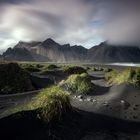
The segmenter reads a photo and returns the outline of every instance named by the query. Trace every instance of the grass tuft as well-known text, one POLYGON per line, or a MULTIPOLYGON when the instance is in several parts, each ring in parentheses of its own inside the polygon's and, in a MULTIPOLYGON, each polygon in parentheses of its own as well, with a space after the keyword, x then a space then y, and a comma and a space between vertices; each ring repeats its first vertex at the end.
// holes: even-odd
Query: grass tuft
POLYGON ((105 74, 105 76, 106 80, 113 84, 119 84, 126 83, 130 83, 138 87, 140 87, 140 69, 136 68, 130 68, 126 69, 122 71, 116 71, 114 70, 105 74))
POLYGON ((89 76, 87 75, 89 74, 84 73, 82 74, 74 74, 70 76, 69 76, 67 80, 64 80, 59 83, 60 86, 69 91, 72 93, 82 94, 86 94, 90 92, 92 90, 93 86, 93 85, 89 76))
POLYGON ((34 101, 31 102, 26 104, 27 105, 22 105, 11 110, 12 113, 20 112, 22 111, 33 110, 37 110, 37 116, 42 120, 46 122, 49 122, 54 119, 61 119, 62 115, 67 112, 67 111, 71 109, 70 100, 68 92, 65 91, 58 86, 52 86, 52 87, 45 89, 40 93, 39 94, 34 101))

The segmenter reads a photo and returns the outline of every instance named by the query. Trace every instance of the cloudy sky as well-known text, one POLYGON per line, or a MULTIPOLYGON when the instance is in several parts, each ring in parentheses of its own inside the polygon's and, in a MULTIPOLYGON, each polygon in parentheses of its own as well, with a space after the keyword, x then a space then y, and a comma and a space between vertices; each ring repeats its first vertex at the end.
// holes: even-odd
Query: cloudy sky
POLYGON ((42 41, 48 38, 52 38, 58 42, 62 44, 68 43, 72 44, 82 45, 88 48, 105 40, 107 40, 113 44, 140 44, 140 0, 0 0, 0 50, 2 51, 6 49, 7 47, 11 47, 20 40, 27 41, 37 40, 42 41))

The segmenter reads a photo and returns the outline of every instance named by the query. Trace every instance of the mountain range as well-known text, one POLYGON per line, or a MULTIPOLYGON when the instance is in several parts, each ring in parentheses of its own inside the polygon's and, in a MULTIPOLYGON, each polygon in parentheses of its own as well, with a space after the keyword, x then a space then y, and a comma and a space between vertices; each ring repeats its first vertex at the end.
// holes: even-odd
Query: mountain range
POLYGON ((106 42, 102 42, 102 43, 89 49, 86 48, 82 46, 70 46, 70 44, 61 45, 50 38, 42 42, 35 42, 37 41, 29 42, 25 42, 21 41, 16 45, 12 48, 8 48, 2 55, 3 59, 7 60, 24 61, 29 61, 48 62, 80 62, 99 63, 104 63, 123 62, 140 62, 140 51, 139 47, 135 46, 123 46, 111 45, 106 42))

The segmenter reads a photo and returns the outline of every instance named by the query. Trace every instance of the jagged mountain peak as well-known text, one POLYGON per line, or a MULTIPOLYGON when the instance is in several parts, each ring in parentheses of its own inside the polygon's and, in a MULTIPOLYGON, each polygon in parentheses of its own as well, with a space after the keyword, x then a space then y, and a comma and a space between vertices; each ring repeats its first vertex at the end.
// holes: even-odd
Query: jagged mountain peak
POLYGON ((67 47, 67 48, 71 47, 69 43, 67 44, 62 45, 63 47, 67 47))
POLYGON ((111 46, 109 42, 107 41, 103 41, 105 42, 102 42, 98 45, 92 47, 100 46, 98 47, 102 47, 107 46, 105 47, 110 46, 111 46))
POLYGON ((47 39, 40 44, 43 45, 60 45, 53 40, 54 39, 49 38, 47 39))
POLYGON ((27 42, 23 41, 19 41, 17 45, 16 44, 14 48, 28 48, 33 47, 40 44, 42 42, 35 41, 27 42))

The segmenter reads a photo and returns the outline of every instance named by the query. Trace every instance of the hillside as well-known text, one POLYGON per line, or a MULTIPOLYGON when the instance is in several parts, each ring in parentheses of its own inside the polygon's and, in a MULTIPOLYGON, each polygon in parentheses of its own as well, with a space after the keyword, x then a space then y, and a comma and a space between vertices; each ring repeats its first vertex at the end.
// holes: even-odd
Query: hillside
POLYGON ((123 62, 136 62, 134 63, 140 62, 140 50, 138 47, 134 46, 116 46, 110 45, 106 42, 104 42, 100 44, 89 49, 84 48, 83 46, 79 46, 75 45, 76 46, 70 46, 70 44, 67 44, 61 45, 56 42, 50 38, 42 42, 28 42, 30 43, 20 41, 13 49, 11 48, 7 49, 7 51, 3 53, 2 57, 7 60, 27 61, 31 61, 48 62, 80 62, 99 63, 104 63, 123 62))
POLYGON ((41 54, 40 55, 45 57, 46 55, 49 59, 50 60, 54 62, 67 62, 80 61, 85 60, 87 53, 87 49, 81 46, 70 46, 69 44, 61 45, 57 43, 51 39, 48 39, 46 40, 38 45, 38 46, 32 48, 31 51, 33 51, 37 54, 41 54))
POLYGON ((92 62, 94 61, 95 62, 107 63, 112 62, 140 62, 140 49, 138 47, 132 46, 115 46, 109 45, 105 42, 104 42, 100 44, 96 46, 95 46, 88 50, 88 57, 87 59, 92 62))

